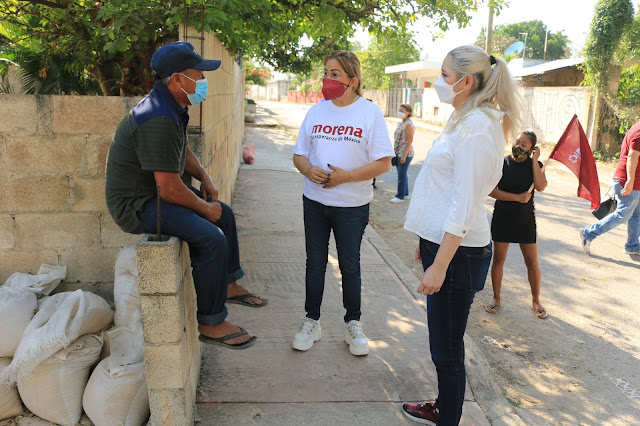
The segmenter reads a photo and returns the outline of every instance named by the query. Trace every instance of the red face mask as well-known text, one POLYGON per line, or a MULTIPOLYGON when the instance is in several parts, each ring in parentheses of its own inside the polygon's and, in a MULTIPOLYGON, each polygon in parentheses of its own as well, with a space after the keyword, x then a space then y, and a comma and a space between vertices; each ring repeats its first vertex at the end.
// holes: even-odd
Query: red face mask
POLYGON ((322 92, 325 99, 328 100, 336 99, 341 97, 349 86, 337 80, 330 79, 325 77, 323 80, 322 92))

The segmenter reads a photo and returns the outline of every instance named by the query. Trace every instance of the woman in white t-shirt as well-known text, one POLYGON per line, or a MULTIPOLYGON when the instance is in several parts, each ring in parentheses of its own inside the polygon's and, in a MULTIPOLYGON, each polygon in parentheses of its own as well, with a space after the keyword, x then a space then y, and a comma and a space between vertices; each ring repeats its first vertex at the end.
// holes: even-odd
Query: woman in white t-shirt
POLYGON ((470 308, 476 292, 484 287, 492 255, 491 237, 485 202, 501 178, 505 141, 514 137, 520 121, 519 97, 504 60, 488 55, 478 46, 461 46, 449 52, 442 65, 441 75, 434 85, 441 102, 452 104, 455 110, 441 134, 435 139, 416 180, 404 227, 421 237, 415 259, 422 263, 425 272, 417 292, 427 296, 427 313, 431 357, 436 367, 438 379, 438 396, 435 402, 402 404, 405 416, 423 424, 436 425, 458 425, 461 416, 466 383, 463 338, 470 308))
POLYGON ((382 112, 375 104, 361 97, 361 79, 360 62, 354 54, 346 51, 335 51, 324 59, 324 75, 322 91, 325 99, 309 110, 301 127, 293 153, 294 166, 304 175, 303 203, 307 260, 305 308, 307 313, 291 344, 295 350, 307 351, 321 338, 320 313, 328 255, 329 236, 333 229, 342 279, 343 303, 346 312, 344 319, 346 324, 345 341, 353 355, 365 355, 369 353, 368 341, 360 325, 361 299, 360 246, 369 215, 369 204, 373 197, 372 179, 390 169, 390 161, 394 153, 382 112))

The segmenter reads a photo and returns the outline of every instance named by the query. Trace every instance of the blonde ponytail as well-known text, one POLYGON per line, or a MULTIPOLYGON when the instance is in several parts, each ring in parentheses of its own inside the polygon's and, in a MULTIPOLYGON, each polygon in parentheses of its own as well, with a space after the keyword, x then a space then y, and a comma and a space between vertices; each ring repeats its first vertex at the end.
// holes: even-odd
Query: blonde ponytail
POLYGON ((485 111, 489 116, 492 109, 498 109, 504 113, 501 122, 505 139, 510 140, 514 137, 521 125, 521 98, 510 74, 505 61, 500 58, 493 58, 496 64, 492 65, 492 59, 479 46, 461 46, 450 51, 447 57, 452 68, 456 73, 458 78, 468 75, 474 76, 474 84, 471 95, 466 101, 454 114, 452 118, 451 129, 455 128, 470 111, 478 108, 485 111))

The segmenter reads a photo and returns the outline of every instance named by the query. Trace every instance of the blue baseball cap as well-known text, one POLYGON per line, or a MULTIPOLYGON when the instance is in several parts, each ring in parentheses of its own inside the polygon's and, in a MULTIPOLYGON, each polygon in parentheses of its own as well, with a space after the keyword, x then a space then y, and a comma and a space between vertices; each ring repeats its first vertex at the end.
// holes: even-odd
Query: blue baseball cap
POLYGON ((158 49, 154 54, 151 60, 151 68, 155 71, 157 79, 162 79, 170 76, 174 73, 183 71, 187 69, 194 69, 206 71, 211 71, 217 69, 221 64, 221 60, 211 60, 203 59, 194 49, 191 43, 184 41, 177 41, 177 42, 166 44, 158 49))

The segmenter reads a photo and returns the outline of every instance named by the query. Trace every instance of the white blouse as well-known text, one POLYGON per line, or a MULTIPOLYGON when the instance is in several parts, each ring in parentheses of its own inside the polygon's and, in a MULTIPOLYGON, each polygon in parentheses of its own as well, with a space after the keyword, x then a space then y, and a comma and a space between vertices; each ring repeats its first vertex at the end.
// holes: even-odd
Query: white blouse
POLYGON ((472 110, 451 132, 447 128, 434 140, 415 182, 404 228, 433 243, 441 244, 446 231, 462 238, 461 246, 474 247, 486 246, 491 240, 490 227, 485 206, 486 197, 497 185, 501 177, 505 145, 505 141, 500 120, 504 114, 500 110, 472 110))

